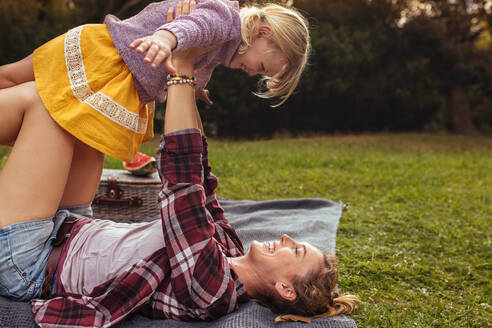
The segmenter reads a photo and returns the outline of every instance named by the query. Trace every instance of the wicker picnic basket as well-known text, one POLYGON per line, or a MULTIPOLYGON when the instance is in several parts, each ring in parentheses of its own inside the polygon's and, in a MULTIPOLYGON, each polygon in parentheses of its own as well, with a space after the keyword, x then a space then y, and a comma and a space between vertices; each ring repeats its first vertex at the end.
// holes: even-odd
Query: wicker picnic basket
POLYGON ((157 172, 145 177, 135 176, 124 170, 104 169, 95 199, 92 204, 95 218, 111 219, 120 222, 139 222, 148 217, 159 214, 158 203, 157 197, 161 187, 161 182, 157 172))

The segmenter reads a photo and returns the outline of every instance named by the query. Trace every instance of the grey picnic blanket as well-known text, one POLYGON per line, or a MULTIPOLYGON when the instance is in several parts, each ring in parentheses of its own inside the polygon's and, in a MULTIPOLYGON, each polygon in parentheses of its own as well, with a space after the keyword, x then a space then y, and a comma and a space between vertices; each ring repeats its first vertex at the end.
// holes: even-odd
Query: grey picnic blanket
MULTIPOLYGON (((320 249, 333 253, 335 252, 335 240, 338 223, 341 216, 342 208, 342 203, 319 199, 299 199, 264 201, 262 202, 226 200, 222 199, 221 204, 224 208, 226 216, 237 232, 245 247, 249 248, 250 243, 254 240, 264 241, 277 239, 285 233, 296 239, 309 242, 320 249)), ((253 302, 249 302, 241 306, 237 311, 212 322, 182 322, 171 320, 154 320, 138 315, 132 315, 115 326, 121 328, 133 328, 137 327, 154 328, 212 328, 274 328, 356 328, 355 320, 343 315, 330 318, 315 319, 309 324, 297 322, 274 323, 275 315, 268 309, 253 302)), ((26 303, 16 302, 0 297, 0 327, 36 327, 32 317, 30 306, 26 303)), ((157 219, 153 217, 146 220, 157 219)))

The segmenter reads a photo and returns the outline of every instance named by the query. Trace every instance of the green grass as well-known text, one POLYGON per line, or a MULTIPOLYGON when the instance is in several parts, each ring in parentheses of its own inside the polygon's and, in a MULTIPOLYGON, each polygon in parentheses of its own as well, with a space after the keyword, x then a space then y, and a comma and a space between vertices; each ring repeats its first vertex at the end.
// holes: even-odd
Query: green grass
MULTIPOLYGON (((210 157, 215 173, 220 179, 219 195, 226 198, 261 200, 280 198, 315 197, 344 201, 345 207, 337 237, 337 252, 340 262, 340 290, 357 294, 363 301, 354 317, 359 327, 492 327, 492 139, 437 135, 398 134, 324 137, 254 141, 230 141, 210 140, 210 157)), ((107 165, 118 165, 116 161, 108 160, 107 165)), ((155 145, 150 145, 145 152, 152 152, 155 145)))

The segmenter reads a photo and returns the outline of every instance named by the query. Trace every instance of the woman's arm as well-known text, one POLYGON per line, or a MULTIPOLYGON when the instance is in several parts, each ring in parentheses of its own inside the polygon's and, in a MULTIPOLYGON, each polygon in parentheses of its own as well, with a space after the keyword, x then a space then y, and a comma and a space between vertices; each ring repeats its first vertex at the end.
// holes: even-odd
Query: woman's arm
MULTIPOLYGON (((196 116, 197 114, 197 110, 195 98, 195 89, 193 84, 187 83, 177 84, 168 86, 168 96, 165 115, 164 133, 167 134, 181 130, 190 129, 200 129, 196 116)), ((186 53, 179 53, 173 56, 173 63, 175 66, 178 73, 192 76, 194 72, 194 62, 195 58, 191 51, 186 53)))
MULTIPOLYGON (((202 160, 204 180, 203 185, 206 197, 206 206, 216 223, 221 222, 228 226, 228 223, 223 214, 223 210, 218 201, 215 194, 215 190, 218 185, 218 181, 216 177, 211 174, 211 166, 208 160, 208 146, 204 132, 200 116, 194 100, 193 88, 188 84, 168 86, 168 97, 165 118, 164 134, 167 134, 181 130, 194 128, 200 130, 203 138, 203 145, 202 160)), ((176 53, 173 61, 179 72, 191 76, 193 72, 194 55, 196 55, 198 50, 191 50, 186 52, 176 53)), ((200 50, 205 52, 205 49, 200 50)))
MULTIPOLYGON (((218 226, 206 208, 206 198, 204 182, 204 169, 202 160, 204 155, 202 134, 194 97, 194 89, 190 83, 169 85, 164 128, 165 132, 164 139, 157 156, 163 184, 159 197, 159 203, 166 252, 171 273, 170 280, 172 294, 157 291, 154 295, 154 300, 160 305, 152 310, 152 315, 180 320, 209 320, 214 319, 235 309, 244 295, 243 289, 237 291, 242 286, 236 281, 237 277, 232 273, 224 251, 224 245, 235 245, 235 240, 226 238, 229 231, 218 226)), ((179 74, 193 75, 193 59, 201 51, 191 50, 186 53, 173 53, 173 62, 179 74)), ((243 254, 240 245, 234 248, 238 254, 243 254)))

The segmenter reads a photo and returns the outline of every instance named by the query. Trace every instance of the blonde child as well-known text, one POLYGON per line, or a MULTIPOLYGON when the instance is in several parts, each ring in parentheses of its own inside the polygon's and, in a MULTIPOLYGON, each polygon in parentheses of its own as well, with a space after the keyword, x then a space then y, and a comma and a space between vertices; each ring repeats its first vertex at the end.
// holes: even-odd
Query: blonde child
MULTIPOLYGON (((124 161, 132 161, 142 142, 152 137, 153 110, 145 104, 166 99, 168 80, 196 79, 196 91, 206 101, 208 97, 204 88, 216 66, 221 65, 244 70, 250 75, 261 74, 266 90, 256 94, 263 98, 279 97, 282 103, 291 95, 298 82, 310 52, 310 40, 307 20, 295 10, 272 4, 261 7, 250 6, 240 9, 237 2, 221 0, 200 0, 196 5, 187 1, 182 4, 182 12, 190 12, 168 23, 175 7, 181 11, 179 0, 169 0, 149 5, 137 15, 122 21, 113 16, 106 17, 105 24, 79 26, 41 46, 30 56, 16 63, 0 67, 0 108, 4 109, 0 118, 0 144, 11 144, 21 136, 33 141, 21 143, 30 147, 14 148, 6 165, 19 165, 15 160, 17 152, 33 152, 33 163, 25 163, 23 179, 42 179, 58 186, 50 189, 53 201, 48 207, 44 202, 45 211, 33 213, 23 205, 14 185, 3 185, 0 173, 0 206, 5 218, 29 215, 44 217, 51 215, 60 207, 91 203, 100 178, 105 154, 124 161), (213 47, 195 61, 195 77, 167 76, 176 72, 170 61, 171 52, 198 47, 213 47), (45 110, 55 122, 40 126, 39 131, 21 131, 22 120, 46 115, 45 110), (48 127, 66 135, 66 145, 50 145, 48 127)), ((52 122, 44 116, 40 121, 52 122)))

